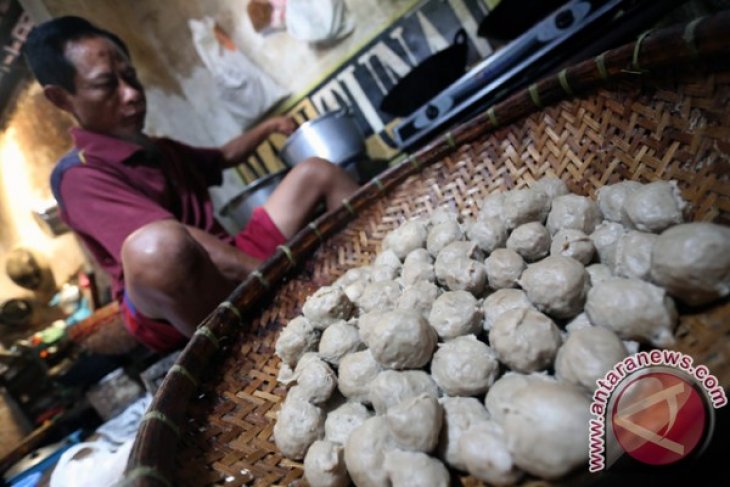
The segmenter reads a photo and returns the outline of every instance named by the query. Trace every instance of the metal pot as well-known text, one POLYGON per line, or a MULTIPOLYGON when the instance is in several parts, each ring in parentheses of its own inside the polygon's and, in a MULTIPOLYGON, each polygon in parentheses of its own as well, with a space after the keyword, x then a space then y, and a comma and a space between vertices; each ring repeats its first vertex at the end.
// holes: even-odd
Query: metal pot
POLYGON ((236 232, 243 228, 250 218, 255 208, 264 204, 274 191, 288 171, 288 168, 277 173, 262 177, 247 185, 243 190, 220 209, 221 216, 232 219, 236 223, 237 227, 236 232))
POLYGON ((69 227, 61 220, 59 208, 55 200, 50 200, 44 202, 36 207, 33 211, 33 215, 39 225, 50 235, 56 237, 69 231, 69 227))
POLYGON ((366 152, 364 135, 357 124, 353 115, 348 109, 342 109, 337 111, 328 113, 302 124, 289 138, 280 151, 280 156, 289 166, 293 166, 310 157, 320 157, 340 166, 344 166, 353 161, 364 156, 366 152))
POLYGON ((30 322, 33 311, 33 304, 30 300, 21 298, 12 298, 0 304, 0 325, 6 325, 12 327, 21 327, 26 325, 30 322))

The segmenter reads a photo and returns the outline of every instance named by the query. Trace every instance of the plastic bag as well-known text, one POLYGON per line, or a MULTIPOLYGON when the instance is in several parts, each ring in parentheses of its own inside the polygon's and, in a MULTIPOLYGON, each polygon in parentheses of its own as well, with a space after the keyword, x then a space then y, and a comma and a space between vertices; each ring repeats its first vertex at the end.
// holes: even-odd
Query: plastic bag
POLYGON ((287 94, 270 76, 259 68, 231 43, 223 45, 216 36, 216 25, 213 18, 207 17, 199 20, 191 19, 188 22, 192 35, 195 48, 203 62, 214 77, 222 100, 228 110, 240 124, 242 129, 248 128, 261 118, 270 108, 287 94))
POLYGON ((49 487, 88 487, 109 486, 113 485, 122 479, 125 467, 134 442, 133 438, 115 449, 111 444, 101 441, 79 443, 64 452, 55 467, 50 479, 49 487))
POLYGON ((147 394, 130 405, 121 413, 100 426, 95 433, 100 437, 96 441, 80 443, 70 448, 63 453, 55 467, 50 480, 50 487, 94 487, 112 485, 122 479, 135 436, 146 411, 151 403, 152 397, 147 394))
POLYGON ((300 40, 313 43, 321 43, 330 42, 350 34, 354 28, 354 24, 348 12, 344 0, 287 0, 286 17, 287 32, 293 37, 300 40))

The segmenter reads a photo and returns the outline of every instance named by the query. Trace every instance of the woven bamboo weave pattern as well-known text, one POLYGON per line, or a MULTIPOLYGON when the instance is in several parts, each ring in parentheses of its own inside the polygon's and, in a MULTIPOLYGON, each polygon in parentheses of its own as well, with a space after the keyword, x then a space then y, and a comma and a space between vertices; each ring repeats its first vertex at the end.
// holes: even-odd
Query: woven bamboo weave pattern
MULTIPOLYGON (((467 144, 408 179, 364 211, 344 229, 324 243, 288 280, 277 287, 272 299, 260 303, 258 312, 244 319, 252 321, 250 331, 223 344, 227 347, 201 380, 200 397, 191 401, 177 454, 174 485, 287 485, 301 477, 301 466, 282 457, 273 443, 272 435, 275 413, 287 391, 275 381, 280 361, 272 354, 279 329, 299 313, 305 298, 320 286, 330 283, 349 268, 370 263, 386 233, 408 218, 428 214, 436 207, 447 204, 465 216, 474 214, 481 199, 491 192, 528 186, 546 174, 561 177, 573 192, 593 196, 600 187, 626 178, 646 182, 662 179, 677 179, 686 200, 691 203, 690 219, 730 223, 730 69, 713 72, 692 71, 678 78, 662 72, 651 78, 626 79, 574 100, 561 102, 467 144)), ((692 354, 698 362, 705 363, 727 388, 730 384, 730 343, 717 339, 730 332, 730 307, 726 302, 700 314, 682 315, 677 348, 692 354)))

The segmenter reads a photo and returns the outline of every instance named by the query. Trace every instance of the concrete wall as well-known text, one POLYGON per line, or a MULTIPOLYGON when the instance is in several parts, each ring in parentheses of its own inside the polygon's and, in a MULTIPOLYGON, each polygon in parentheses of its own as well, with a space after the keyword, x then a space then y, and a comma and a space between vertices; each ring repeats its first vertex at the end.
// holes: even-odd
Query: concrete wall
POLYGON ((34 249, 47 260, 57 283, 63 283, 79 269, 85 260, 73 234, 68 233, 58 237, 52 237, 33 219, 32 210, 53 197, 48 183, 52 168, 59 155, 63 154, 70 146, 67 130, 72 124, 70 119, 51 107, 36 84, 32 84, 23 89, 18 98, 16 108, 9 116, 5 127, 0 135, 0 301, 11 297, 32 296, 31 292, 17 286, 5 274, 6 253, 17 245, 34 249))
MULTIPOLYGON (((205 146, 221 145, 242 130, 220 100, 212 76, 196 53, 187 21, 211 15, 229 35, 239 49, 290 93, 300 93, 349 56, 393 19, 417 2, 413 0, 346 0, 356 24, 353 34, 329 48, 317 48, 297 41, 284 32, 263 36, 255 32, 246 14, 246 0, 168 0, 151 2, 146 0, 21 0, 22 5, 37 22, 63 15, 81 15, 121 36, 128 44, 141 78, 147 89, 148 107, 147 131, 152 134, 170 136, 194 145, 205 146)), ((0 300, 32 294, 11 282, 4 272, 6 252, 18 245, 31 246, 47 258, 58 284, 66 281, 84 262, 84 257, 74 237, 69 234, 54 238, 47 235, 32 218, 31 211, 39 203, 52 197, 48 182, 53 163, 72 145, 67 131, 73 122, 56 110, 44 99, 38 86, 32 82, 19 96, 15 112, 9 116, 0 136, 0 300)), ((240 190, 242 183, 235 170, 226 173, 226 183, 214 196, 220 206, 240 190)))

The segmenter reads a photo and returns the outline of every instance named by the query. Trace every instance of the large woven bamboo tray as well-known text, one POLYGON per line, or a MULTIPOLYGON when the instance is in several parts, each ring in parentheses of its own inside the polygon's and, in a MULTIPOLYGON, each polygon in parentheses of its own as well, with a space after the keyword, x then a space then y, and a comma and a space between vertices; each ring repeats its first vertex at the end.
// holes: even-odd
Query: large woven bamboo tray
MULTIPOLYGON (((282 457, 271 439, 275 414, 287 391, 276 380, 279 363, 273 352, 278 331, 299 312, 306 297, 319 287, 330 283, 348 269, 371 262, 384 235, 406 219, 427 214, 440 205, 455 207, 463 216, 474 215, 479 201, 491 192, 528 186, 546 174, 563 178, 573 192, 591 196, 603 185, 627 179, 645 182, 662 179, 677 179, 686 200, 691 203, 691 220, 730 221, 730 13, 723 14, 640 36, 636 42, 608 52, 545 79, 437 139, 362 188, 339 209, 323 216, 298 234, 246 280, 199 327, 163 383, 139 431, 127 466, 126 486, 287 485, 301 481, 301 466, 282 457)), ((677 348, 710 368, 726 389, 730 383, 730 304, 726 301, 701 310, 681 309, 677 348)), ((474 479, 461 478, 465 484, 478 484, 474 479)))

